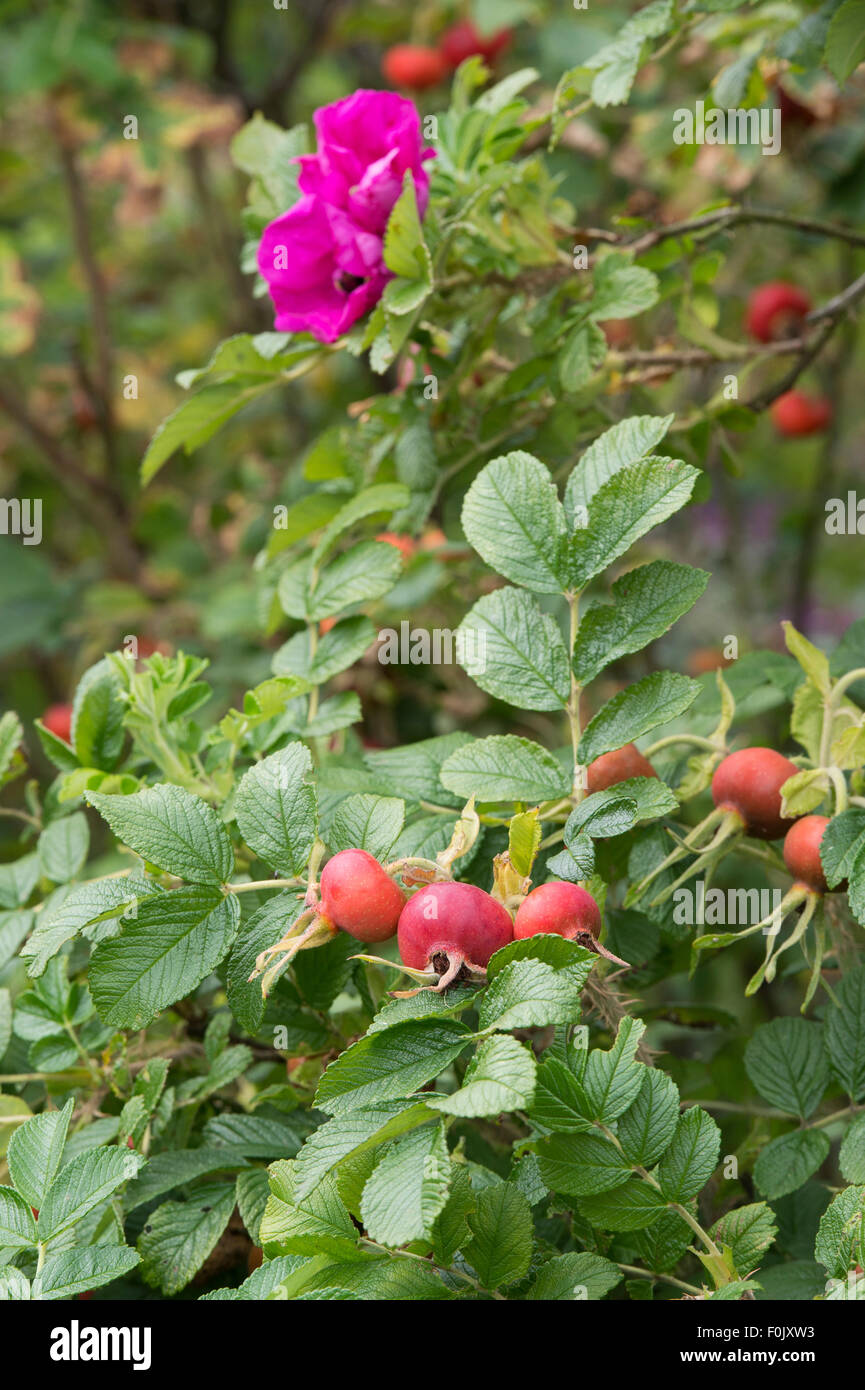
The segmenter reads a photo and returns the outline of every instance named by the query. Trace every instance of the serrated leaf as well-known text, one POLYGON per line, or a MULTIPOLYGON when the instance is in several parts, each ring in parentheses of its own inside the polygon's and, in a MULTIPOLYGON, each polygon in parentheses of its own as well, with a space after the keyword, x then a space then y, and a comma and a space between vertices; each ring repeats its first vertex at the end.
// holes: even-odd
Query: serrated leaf
POLYGON ((405 816, 405 802, 398 798, 359 793, 348 797, 340 803, 328 828, 326 838, 329 847, 334 853, 347 848, 363 849, 382 862, 387 861, 403 828, 405 816))
POLYGON ((20 953, 23 959, 29 960, 28 974, 32 979, 43 974, 49 962, 67 941, 74 937, 85 927, 109 915, 118 915, 138 897, 157 891, 156 885, 140 877, 109 878, 76 885, 55 904, 48 901, 39 915, 36 926, 20 953))
POLYGON ((564 587, 581 589, 631 548, 634 542, 679 510, 690 499, 699 471, 678 459, 649 458, 624 468, 607 479, 594 495, 588 507, 587 523, 574 530, 571 537, 567 570, 568 583, 564 587))
POLYGON ((468 1065, 460 1089, 448 1095, 433 1094, 427 1098, 427 1104, 433 1109, 461 1117, 478 1117, 495 1116, 502 1112, 525 1109, 530 1103, 534 1093, 536 1065, 533 1053, 514 1038, 506 1036, 496 1036, 482 1043, 468 1065))
POLYGON ((479 1010, 479 1022, 482 1029, 495 1028, 502 1032, 516 1028, 535 1027, 574 1022, 579 1018, 581 990, 591 970, 592 961, 571 970, 557 970, 540 960, 516 960, 505 966, 489 983, 479 1010))
POLYGON ((299 875, 306 866, 316 835, 316 795, 311 779, 312 760, 309 749, 301 743, 292 743, 257 763, 243 776, 236 792, 235 811, 239 829, 245 841, 256 854, 274 869, 288 877, 299 875))
POLYGON ((301 1199, 297 1198, 295 1189, 296 1171, 294 1161, 281 1160, 270 1167, 271 1194, 266 1206, 259 1232, 262 1246, 268 1255, 291 1254, 352 1256, 357 1246, 357 1231, 348 1212, 339 1197, 333 1175, 324 1175, 311 1193, 301 1199))
POLYGON ((544 614, 535 600, 522 590, 506 587, 481 597, 465 617, 458 630, 462 637, 461 665, 483 690, 520 708, 542 710, 563 709, 569 699, 570 683, 567 654, 558 624, 548 614, 544 614))
POLYGON ((35 1246, 38 1241, 37 1228, 30 1205, 23 1196, 10 1187, 0 1185, 0 1250, 26 1249, 35 1246))
POLYGON ((7 1153, 9 1172, 15 1187, 33 1208, 38 1210, 42 1207, 45 1195, 57 1172, 62 1158, 74 1102, 71 1098, 61 1110, 46 1111, 16 1127, 9 1141, 7 1153))
POLYGON ((554 1191, 580 1197, 589 1196, 622 1186, 631 1176, 632 1168, 617 1145, 601 1134, 587 1133, 554 1134, 538 1142, 536 1149, 541 1177, 545 1184, 554 1191))
POLYGON ((620 1023, 615 1042, 609 1050, 594 1049, 590 1051, 582 1077, 582 1085, 594 1120, 606 1124, 618 1118, 635 1100, 643 1084, 644 1066, 634 1060, 636 1049, 645 1030, 645 1023, 626 1017, 620 1023))
POLYGON ((730 1247, 736 1272, 745 1277, 760 1266, 764 1254, 773 1243, 777 1232, 772 1209, 764 1202, 746 1205, 728 1212, 711 1227, 710 1234, 716 1245, 730 1247))
POLYGON ((848 1183, 865 1183, 865 1114, 859 1114, 851 1123, 842 1141, 839 1156, 839 1165, 842 1175, 848 1183))
POLYGON ((798 1130, 775 1138, 761 1150, 754 1166, 754 1177, 757 1187, 767 1198, 774 1200, 796 1191, 818 1170, 829 1154, 830 1140, 821 1130, 798 1130))
POLYGON ((476 1209, 467 1217, 473 1238, 465 1245, 464 1253, 485 1288, 496 1289, 516 1282, 528 1272, 532 1247, 532 1227, 531 1208, 526 1198, 512 1183, 498 1183, 478 1193, 476 1209))
POLYGON ((101 1287, 128 1273, 137 1266, 141 1258, 136 1251, 124 1245, 101 1242, 88 1248, 65 1250, 47 1257, 43 1266, 34 1279, 32 1298, 49 1300, 71 1299, 96 1287, 101 1287))
POLYGON ((407 1021, 377 1033, 367 1035, 351 1046, 328 1067, 321 1079, 315 1098, 315 1106, 333 1114, 342 1114, 359 1106, 408 1096, 436 1076, 460 1054, 472 1036, 463 1024, 451 1019, 420 1019, 407 1021))
POLYGON ((169 1297, 179 1292, 187 1285, 215 1247, 231 1216, 235 1203, 234 1183, 202 1187, 186 1202, 171 1202, 161 1205, 148 1218, 148 1222, 138 1241, 142 1276, 148 1284, 158 1287, 169 1297))
POLYGON ((522 451, 515 451, 491 461, 478 475, 466 495, 462 512, 462 525, 468 540, 485 561, 511 582, 538 592, 557 593, 568 587, 564 558, 566 531, 564 511, 547 468, 531 455, 522 451))
POLYGON ((121 841, 162 870, 195 883, 220 884, 227 880, 233 868, 234 858, 227 832, 212 807, 185 789, 171 784, 157 784, 128 796, 88 792, 87 799, 101 814, 121 841))
POLYGON ((587 1252, 568 1252, 563 1254, 555 1255, 545 1263, 525 1296, 527 1300, 560 1301, 595 1301, 601 1299, 621 1282, 623 1275, 615 1264, 599 1255, 587 1252))
POLYGON ((79 1220, 126 1182, 134 1178, 144 1162, 142 1156, 129 1150, 115 1147, 102 1147, 79 1155, 63 1166, 50 1185, 40 1208, 37 1223, 40 1241, 47 1241, 79 1220))
POLYGON ((97 1011, 104 1022, 136 1030, 146 1026, 160 1011, 193 991, 226 955, 238 927, 239 909, 236 895, 226 896, 199 886, 165 893, 142 900, 135 918, 127 921, 118 935, 99 944, 90 962, 90 985, 97 1011))
POLYGON ((831 1070, 855 1103, 865 1099, 865 966, 861 965, 844 975, 835 990, 837 1005, 833 999, 827 1006, 825 1025, 826 1049, 831 1070))
POLYGON ((619 1118, 617 1132, 623 1152, 630 1162, 649 1168, 660 1159, 671 1143, 679 1121, 679 1094, 676 1085, 667 1074, 654 1068, 642 1068, 641 1088, 630 1105, 619 1118))
POLYGON ((474 795, 477 802, 522 801, 533 803, 560 798, 569 793, 569 778, 562 765, 555 757, 538 743, 513 735, 494 735, 488 738, 474 740, 456 749, 442 765, 440 775, 444 787, 464 800, 474 795))
POLYGON ((675 417, 669 414, 665 417, 644 416, 627 418, 605 431, 591 444, 570 476, 567 484, 564 503, 568 524, 574 526, 577 509, 587 506, 603 484, 617 472, 646 457, 665 436, 675 417))
POLYGON ((834 1278, 843 1278, 853 1264, 860 1263, 865 1230, 865 1186, 854 1186, 846 1189, 836 1196, 821 1219, 815 1246, 815 1257, 834 1278))
POLYGON ((699 682, 674 672, 661 671, 652 673, 614 696, 594 716, 583 733, 577 753, 582 764, 587 764, 604 753, 618 749, 649 731, 679 716, 692 705, 701 690, 699 682))
POLYGON ((361 1213, 365 1229, 374 1241, 393 1247, 429 1237, 434 1222, 445 1205, 450 1181, 450 1163, 443 1122, 415 1129, 396 1140, 388 1148, 364 1187, 361 1202, 361 1213))
POLYGON ((658 1165, 655 1176, 666 1200, 682 1203, 697 1195, 714 1171, 719 1156, 721 1135, 716 1123, 709 1114, 698 1107, 692 1107, 681 1116, 672 1141, 658 1165))
POLYGON ((39 838, 37 849, 43 874, 56 884, 64 884, 78 876, 86 861, 89 848, 89 830, 85 816, 80 811, 51 822, 42 832, 39 838))
POLYGON ((665 1200, 655 1189, 639 1177, 633 1177, 620 1187, 578 1200, 580 1212, 593 1226, 612 1231, 636 1231, 652 1224, 667 1210, 665 1200))
POLYGON ((597 604, 589 608, 582 616, 573 655, 574 670, 579 682, 586 684, 608 665, 624 656, 638 651, 664 634, 676 620, 689 610, 705 590, 709 577, 706 571, 664 560, 656 560, 630 571, 616 580, 612 586, 613 604, 597 604))
POLYGON ((301 1200, 314 1190, 320 1180, 350 1154, 357 1154, 386 1142, 429 1120, 431 1114, 424 1102, 395 1100, 357 1108, 329 1119, 312 1133, 301 1148, 295 1167, 295 1196, 301 1200))
POLYGON ((242 1029, 252 1034, 258 1032, 264 1012, 265 1001, 262 995, 260 979, 250 980, 258 956, 281 938, 304 909, 304 904, 292 892, 274 895, 242 924, 232 947, 227 969, 227 994, 229 1006, 242 1029))
POLYGON ((823 1029, 821 1025, 798 1018, 779 1018, 759 1027, 748 1042, 745 1052, 745 1067, 751 1081, 764 1099, 781 1110, 807 1118, 819 1104, 828 1083, 828 1072, 823 1047, 823 1029))
POLYGON ((105 658, 85 672, 78 684, 73 703, 70 741, 81 766, 110 771, 114 768, 122 750, 125 737, 123 723, 124 708, 119 698, 118 680, 109 661, 105 658))
POLYGON ((865 0, 845 0, 832 16, 828 29, 823 61, 842 86, 865 58, 865 0))

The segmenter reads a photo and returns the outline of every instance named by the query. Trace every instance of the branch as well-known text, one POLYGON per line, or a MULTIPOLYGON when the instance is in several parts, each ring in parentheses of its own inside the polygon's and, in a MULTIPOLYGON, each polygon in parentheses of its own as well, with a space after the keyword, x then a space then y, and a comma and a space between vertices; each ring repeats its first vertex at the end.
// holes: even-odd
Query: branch
POLYGON ((865 248, 865 235, 838 225, 763 209, 740 206, 732 206, 711 211, 696 218, 680 221, 646 232, 635 238, 621 238, 618 243, 621 248, 631 250, 637 257, 664 240, 702 231, 719 231, 742 224, 757 223, 781 226, 807 234, 838 239, 852 245, 865 248))

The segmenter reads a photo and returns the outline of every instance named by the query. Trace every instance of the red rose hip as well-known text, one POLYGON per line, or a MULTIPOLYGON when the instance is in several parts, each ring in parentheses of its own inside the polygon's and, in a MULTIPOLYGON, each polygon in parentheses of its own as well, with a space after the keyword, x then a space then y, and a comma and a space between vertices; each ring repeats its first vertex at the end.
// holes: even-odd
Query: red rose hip
POLYGON ((601 926, 601 916, 597 901, 584 889, 569 882, 554 882, 541 885, 532 890, 522 902, 516 914, 514 933, 515 939, 523 939, 539 933, 554 933, 571 940, 588 931, 597 940, 601 926))
POLYGON ((746 318, 747 331, 757 340, 764 343, 794 335, 798 330, 803 319, 811 310, 811 301, 808 295, 796 286, 787 282, 777 281, 765 284, 754 290, 749 297, 746 318))
POLYGON ((384 941, 394 935, 401 912, 405 904, 405 896, 373 856, 362 849, 347 849, 337 853, 324 867, 320 880, 322 913, 331 922, 359 940, 367 943, 384 941))
POLYGON ((655 769, 633 743, 628 743, 621 748, 602 755, 589 764, 587 771, 587 786, 590 793, 606 789, 628 779, 638 777, 658 777, 655 769))
POLYGON ((787 437, 803 437, 822 431, 831 420, 832 412, 831 404, 825 398, 809 396, 797 390, 791 390, 778 397, 771 407, 771 417, 778 432, 787 437))
POLYGON ((59 738, 68 743, 71 735, 72 707, 71 703, 62 703, 49 706, 42 716, 42 724, 59 738))
POLYGON ((436 86, 445 78, 447 65, 443 56, 437 49, 411 44, 401 44, 391 47, 385 54, 382 63, 383 74, 392 85, 415 91, 422 91, 436 86))
POLYGON ((470 884, 445 882, 431 884, 412 897, 401 914, 398 927, 398 940, 401 959, 408 967, 420 970, 434 969, 441 977, 438 988, 443 989, 457 977, 463 965, 478 972, 484 970, 493 954, 513 940, 513 922, 506 909, 486 892, 470 884))
POLYGON ((470 21, 462 21, 450 27, 441 38, 440 50, 446 62, 451 68, 455 68, 468 58, 477 55, 491 62, 509 45, 513 32, 508 28, 502 28, 489 35, 481 35, 470 21))
POLYGON ((821 895, 829 890, 823 869, 819 851, 822 839, 829 822, 827 817, 811 813, 797 821, 788 831, 784 840, 783 855, 786 864, 793 878, 821 895))
POLYGON ((753 747, 737 751, 724 758, 715 771, 712 781, 712 797, 718 809, 736 811, 743 819, 747 833, 758 838, 770 840, 780 838, 789 830, 794 818, 784 818, 781 814, 781 786, 799 771, 795 764, 772 748, 753 747))

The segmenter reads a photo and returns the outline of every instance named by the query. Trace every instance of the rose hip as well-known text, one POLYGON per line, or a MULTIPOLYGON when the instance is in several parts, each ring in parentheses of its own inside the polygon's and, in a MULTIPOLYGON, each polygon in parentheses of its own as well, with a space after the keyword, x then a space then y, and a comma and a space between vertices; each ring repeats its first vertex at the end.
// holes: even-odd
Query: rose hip
POLYGON ((346 849, 333 856, 324 867, 320 879, 322 915, 357 939, 367 943, 384 941, 394 935, 405 900, 404 894, 372 855, 362 849, 346 849))

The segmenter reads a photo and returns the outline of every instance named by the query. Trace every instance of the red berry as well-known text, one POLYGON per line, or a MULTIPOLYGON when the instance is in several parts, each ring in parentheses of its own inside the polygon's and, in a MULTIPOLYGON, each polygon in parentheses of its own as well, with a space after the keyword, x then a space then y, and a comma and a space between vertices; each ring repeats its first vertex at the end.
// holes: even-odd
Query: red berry
POLYGON ((452 68, 456 68, 469 57, 477 55, 489 61, 494 60, 510 43, 513 31, 508 28, 502 28, 489 35, 481 35, 470 21, 464 21, 454 25, 445 32, 440 42, 440 50, 447 64, 452 68))
POLYGON ((554 882, 538 886, 527 895, 517 911, 514 928, 515 939, 522 939, 540 933, 555 933, 572 941, 587 932, 597 939, 601 925, 601 914, 595 899, 583 888, 569 882, 554 882))
POLYGON ((821 863, 819 849, 829 819, 822 815, 810 814, 797 821, 787 832, 783 847, 784 860, 793 877, 815 891, 822 894, 828 891, 828 886, 821 863))
POLYGON ((72 718, 72 705, 68 703, 62 703, 49 706, 42 716, 42 724, 59 738, 68 743, 70 739, 72 718))
POLYGON ((406 900, 404 894, 372 855, 362 849, 348 849, 335 854, 325 866, 321 876, 321 895, 323 915, 354 937, 366 943, 383 941, 393 936, 406 900))
POLYGON ((832 410, 830 403, 823 398, 811 397, 797 390, 791 390, 779 397, 771 406, 771 416, 776 427, 781 434, 790 437, 806 436, 821 431, 831 420, 832 410))
POLYGON ((375 539, 380 542, 388 543, 398 549, 405 558, 410 558, 415 548, 416 543, 412 537, 408 535, 391 532, 386 531, 378 534, 375 539))
POLYGON ((757 340, 764 343, 794 335, 800 326, 802 320, 812 307, 810 297, 795 285, 779 281, 766 283, 754 290, 749 297, 746 318, 747 331, 757 340))
POLYGON ((773 749, 762 747, 752 747, 729 754, 717 767, 712 780, 712 794, 715 805, 721 809, 735 811, 741 816, 750 835, 769 840, 779 838, 790 828, 793 819, 781 816, 781 786, 799 770, 791 761, 773 749))
POLYGON ((513 940, 513 921, 501 903, 476 886, 463 883, 445 882, 431 884, 411 898, 399 918, 398 937, 400 956, 405 965, 419 970, 433 969, 449 982, 456 977, 463 965, 481 970, 486 967, 492 955, 513 940))
POLYGON ((445 78, 447 66, 441 53, 437 49, 411 44, 401 44, 391 47, 385 54, 382 63, 382 71, 387 80, 394 86, 420 91, 436 86, 445 78))
POLYGON ((606 789, 628 779, 638 777, 657 777, 657 773, 649 761, 639 751, 633 743, 628 743, 621 748, 602 755, 593 761, 587 768, 587 786, 590 793, 606 789))

